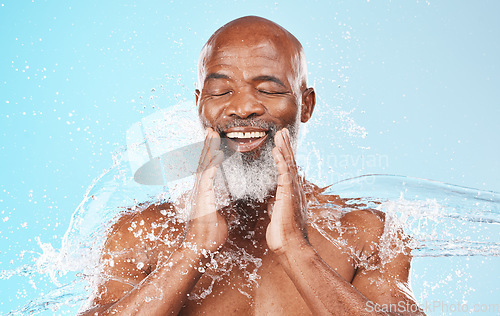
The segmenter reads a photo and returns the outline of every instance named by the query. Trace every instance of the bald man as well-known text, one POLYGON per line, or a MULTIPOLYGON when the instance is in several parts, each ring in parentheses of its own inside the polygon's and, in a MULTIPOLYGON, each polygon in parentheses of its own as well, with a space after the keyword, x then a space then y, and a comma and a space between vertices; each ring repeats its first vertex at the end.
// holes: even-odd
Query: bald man
POLYGON ((294 36, 275 23, 259 17, 244 17, 228 23, 214 33, 202 50, 199 63, 199 90, 195 91, 200 120, 207 133, 193 189, 179 201, 151 205, 143 210, 123 215, 114 225, 103 248, 101 279, 86 315, 168 315, 172 314, 255 315, 324 315, 421 314, 408 284, 411 256, 404 237, 399 233, 383 245, 381 239, 384 229, 384 215, 374 210, 343 211, 343 201, 336 196, 322 195, 322 190, 299 176, 294 156, 299 125, 310 120, 315 104, 315 91, 307 87, 306 62, 302 46, 294 36), (329 217, 329 236, 325 236, 311 225, 311 218, 329 217), (400 250, 390 257, 382 256, 382 246, 393 250, 399 246, 400 250), (189 211, 189 220, 183 220, 179 215, 180 209, 189 211))

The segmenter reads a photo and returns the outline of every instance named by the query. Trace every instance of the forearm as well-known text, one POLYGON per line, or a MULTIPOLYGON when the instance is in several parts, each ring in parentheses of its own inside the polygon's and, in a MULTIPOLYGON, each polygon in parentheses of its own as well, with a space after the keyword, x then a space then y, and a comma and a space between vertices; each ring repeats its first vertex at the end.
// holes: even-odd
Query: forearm
POLYGON ((96 313, 100 315, 146 315, 150 316, 155 315, 175 315, 179 312, 186 300, 187 296, 196 284, 202 274, 198 271, 198 267, 206 263, 207 259, 201 254, 190 249, 184 248, 180 248, 173 253, 167 262, 163 263, 118 301, 112 304, 105 305, 93 310, 89 310, 85 315, 93 315, 96 313))
MULTIPOLYGON (((316 315, 363 315, 372 314, 367 311, 367 305, 368 299, 349 283, 342 278, 337 272, 327 265, 310 245, 304 245, 284 252, 278 255, 278 260, 315 316, 316 315)), ((378 315, 374 311, 373 315, 378 315)))

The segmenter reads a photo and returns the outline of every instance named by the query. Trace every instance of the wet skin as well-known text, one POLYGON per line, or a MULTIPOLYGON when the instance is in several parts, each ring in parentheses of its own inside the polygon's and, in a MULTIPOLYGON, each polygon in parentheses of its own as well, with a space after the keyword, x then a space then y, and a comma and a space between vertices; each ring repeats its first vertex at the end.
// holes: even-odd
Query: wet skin
MULTIPOLYGON (((103 249, 104 274, 91 309, 85 314, 140 314, 155 315, 178 314, 205 314, 340 315, 378 314, 367 309, 367 301, 385 304, 416 306, 408 282, 411 257, 408 248, 380 266, 379 245, 384 228, 383 214, 372 210, 358 210, 343 214, 331 204, 343 205, 339 197, 322 195, 319 188, 303 180, 298 174, 288 128, 300 121, 307 122, 313 113, 315 101, 314 89, 307 87, 300 65, 301 48, 296 40, 276 24, 256 17, 248 17, 234 21, 215 34, 202 54, 201 89, 195 92, 201 120, 208 131, 193 189, 180 204, 191 204, 191 220, 186 223, 176 219, 174 204, 151 205, 142 211, 122 216, 114 226, 103 249), (274 135, 267 133, 261 141, 234 139, 232 149, 258 154, 262 144, 274 137, 273 157, 278 171, 278 185, 275 193, 264 202, 250 205, 236 201, 220 210, 216 208, 214 186, 215 173, 223 158, 219 139, 234 131, 226 128, 233 120, 255 119, 275 125, 279 131, 274 135), (263 261, 257 272, 261 278, 250 286, 243 267, 224 274, 220 266, 214 267, 200 249, 222 253, 236 247, 263 261), (314 217, 325 211, 337 218, 338 228, 329 235, 339 242, 331 243, 308 223, 304 215, 308 212, 314 217), (205 299, 189 300, 188 296, 201 292, 211 284, 211 275, 221 276, 205 299), (241 219, 239 228, 229 230, 228 222, 236 216, 241 219)), ((246 127, 239 127, 239 131, 256 131, 246 127)))

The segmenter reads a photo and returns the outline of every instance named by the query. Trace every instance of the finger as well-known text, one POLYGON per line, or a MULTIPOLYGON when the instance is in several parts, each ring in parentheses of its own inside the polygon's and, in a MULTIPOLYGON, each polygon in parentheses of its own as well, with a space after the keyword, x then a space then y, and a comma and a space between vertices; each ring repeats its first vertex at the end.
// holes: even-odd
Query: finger
POLYGON ((283 217, 282 208, 280 207, 274 207, 274 204, 269 204, 268 207, 268 211, 270 214, 271 223, 272 223, 277 226, 274 227, 282 227, 283 225, 283 217))
POLYGON ((215 156, 217 151, 220 147, 220 138, 219 134, 214 131, 210 128, 207 129, 207 135, 205 141, 204 147, 201 154, 198 169, 198 175, 204 171, 211 166, 211 163, 215 156))
POLYGON ((192 194, 194 205, 197 205, 201 207, 195 207, 193 216, 198 217, 206 214, 200 214, 199 210, 208 208, 203 206, 215 205, 214 180, 217 169, 223 159, 223 153, 218 149, 220 145, 220 136, 210 128, 208 128, 204 146, 200 159, 195 182, 192 194))
MULTIPOLYGON (((293 152, 289 136, 289 132, 287 128, 283 128, 279 133, 276 140, 277 146, 283 158, 287 165, 289 174, 289 179, 284 178, 282 179, 290 182, 290 194, 295 195, 298 200, 296 201, 299 205, 303 205, 306 201, 305 196, 303 189, 302 180, 298 173, 298 169, 293 155, 293 152)), ((277 157, 279 158, 279 154, 277 157)))
POLYGON ((210 137, 208 141, 207 147, 208 147, 207 153, 207 157, 206 157, 208 164, 207 168, 212 166, 213 164, 214 159, 218 154, 220 146, 220 138, 219 134, 211 129, 209 129, 209 133, 210 137))
POLYGON ((293 173, 296 168, 295 160, 294 158, 289 139, 286 135, 288 130, 285 128, 278 132, 277 133, 275 137, 275 142, 280 149, 283 154, 283 156, 290 168, 290 172, 291 170, 293 173))
POLYGON ((274 209, 275 199, 276 198, 272 197, 268 200, 267 211, 268 213, 270 218, 272 219, 273 211, 274 209))
POLYGON ((282 131, 282 133, 285 145, 291 156, 291 158, 293 158, 295 160, 294 154, 291 143, 289 128, 283 128, 282 131))
POLYGON ((286 153, 285 157, 286 161, 290 164, 290 168, 293 173, 297 173, 297 167, 291 143, 290 138, 289 130, 287 128, 283 128, 282 133, 284 144, 284 145, 286 149, 285 153, 286 153))
POLYGON ((213 131, 212 128, 207 128, 206 132, 207 132, 205 137, 203 149, 200 158, 201 156, 200 163, 202 160, 206 155, 208 153, 210 141, 213 136, 212 131, 213 131))
POLYGON ((278 226, 280 226, 282 222, 282 215, 281 207, 275 207, 275 205, 279 204, 279 201, 275 198, 271 198, 268 202, 267 210, 270 218, 272 222, 278 224, 278 226))
MULTIPOLYGON (((277 166, 278 176, 278 190, 280 190, 280 187, 284 185, 289 186, 290 186, 292 178, 290 173, 289 166, 286 162, 280 147, 277 147, 273 148, 272 153, 274 159, 277 166)), ((278 196, 278 191, 277 194, 278 196)))
POLYGON ((202 151, 200 155, 197 172, 198 176, 206 167, 206 158, 208 153, 209 147, 210 138, 212 137, 212 134, 208 131, 204 141, 204 145, 202 151))
POLYGON ((221 150, 216 150, 212 159, 208 164, 207 168, 200 174, 199 183, 200 189, 204 191, 213 190, 215 176, 218 168, 223 159, 224 156, 221 150))
POLYGON ((288 141, 285 135, 287 130, 285 128, 275 134, 275 140, 276 146, 279 150, 284 160, 287 165, 291 177, 290 182, 293 178, 297 184, 299 180, 298 175, 297 167, 295 161, 293 157, 293 153, 290 146, 288 141))
POLYGON ((305 194, 303 190, 303 178, 299 174, 298 167, 295 158, 290 138, 290 134, 288 128, 283 128, 282 133, 286 150, 285 152, 289 155, 287 160, 287 156, 284 157, 289 165, 289 168, 292 176, 294 188, 299 194, 299 201, 302 205, 305 200, 305 194))
POLYGON ((221 140, 220 139, 220 135, 212 129, 210 127, 209 132, 210 135, 211 133, 211 136, 209 144, 209 148, 212 153, 214 153, 214 151, 219 149, 220 147, 221 140))
POLYGON ((215 201, 214 183, 215 179, 216 172, 221 163, 223 159, 223 154, 221 150, 217 150, 209 166, 204 171, 200 173, 199 178, 195 186, 195 205, 200 206, 194 208, 194 212, 191 216, 192 219, 216 212, 215 201))

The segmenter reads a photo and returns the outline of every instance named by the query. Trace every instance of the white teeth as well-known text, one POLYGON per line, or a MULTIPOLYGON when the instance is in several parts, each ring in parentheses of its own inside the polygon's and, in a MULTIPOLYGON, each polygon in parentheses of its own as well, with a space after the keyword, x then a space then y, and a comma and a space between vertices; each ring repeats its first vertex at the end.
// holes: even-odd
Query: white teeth
POLYGON ((228 138, 257 138, 264 137, 266 133, 264 132, 230 132, 226 134, 228 138))

